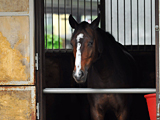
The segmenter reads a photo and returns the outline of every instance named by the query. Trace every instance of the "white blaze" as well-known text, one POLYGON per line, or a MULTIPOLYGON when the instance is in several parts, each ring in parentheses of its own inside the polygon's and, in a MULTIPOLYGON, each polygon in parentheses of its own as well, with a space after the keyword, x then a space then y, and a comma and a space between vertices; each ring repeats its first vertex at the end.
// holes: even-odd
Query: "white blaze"
POLYGON ((81 47, 80 38, 83 38, 83 34, 81 33, 78 35, 77 36, 76 40, 77 38, 77 45, 76 58, 75 63, 76 69, 76 73, 75 73, 78 78, 79 76, 78 72, 79 73, 81 69, 81 53, 80 49, 81 47))

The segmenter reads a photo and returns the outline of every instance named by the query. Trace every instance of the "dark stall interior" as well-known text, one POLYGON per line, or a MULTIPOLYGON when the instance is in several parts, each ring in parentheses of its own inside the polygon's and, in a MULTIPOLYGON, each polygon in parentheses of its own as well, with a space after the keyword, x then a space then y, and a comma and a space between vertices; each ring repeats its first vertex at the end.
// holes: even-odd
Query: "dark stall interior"
MULTIPOLYGON (((47 120, 90 120, 89 105, 86 94, 46 94, 46 113, 47 120)), ((72 77, 72 72, 74 65, 74 58, 72 53, 62 53, 46 52, 45 57, 45 62, 46 66, 45 71, 46 88, 76 88, 80 86, 75 83, 75 82, 72 77)), ((136 61, 139 71, 139 78, 137 83, 137 87, 140 88, 155 88, 155 55, 154 51, 150 52, 146 52, 142 51, 143 52, 130 52, 134 57, 136 61)), ((149 120, 149 116, 146 101, 144 97, 144 94, 134 94, 133 107, 133 120, 143 120, 141 119, 149 120)))
MULTIPOLYGON (((46 94, 46 119, 49 120, 89 120, 89 105, 87 99, 87 95, 81 94, 46 94)), ((68 52, 64 53, 46 52, 45 57, 46 61, 45 59, 46 68, 45 69, 46 73, 45 77, 46 81, 46 87, 51 88, 74 88, 79 87, 75 82, 73 79, 72 75, 72 71, 74 66, 74 58, 72 53, 71 52, 67 53, 68 52)))
MULTIPOLYGON (((72 0, 64 0, 62 3, 57 1, 53 4, 54 1, 52 0, 51 1, 45 0, 45 16, 44 14, 45 20, 45 50, 45 88, 82 88, 82 86, 79 86, 74 80, 72 76, 72 72, 74 67, 74 59, 72 51, 70 44, 70 37, 72 36, 67 34, 67 21, 67 16, 65 16, 65 26, 64 31, 65 29, 65 33, 63 36, 63 30, 59 28, 61 23, 62 22, 56 23, 58 26, 58 36, 53 34, 57 34, 53 22, 56 21, 50 14, 55 14, 59 16, 64 14, 67 15, 72 13, 78 21, 86 20, 89 22, 97 16, 98 8, 103 6, 100 6, 101 1, 97 0, 93 0, 92 4, 88 0, 84 5, 85 2, 80 0, 79 2, 75 1, 71 4, 72 0), (51 46, 50 43, 54 43, 51 46), (90 9, 94 9, 91 11, 90 9), (57 41, 58 42, 52 42, 57 41)), ((87 94, 45 94, 46 100, 46 120, 91 120, 90 116, 89 105, 87 98, 87 94)), ((131 45, 123 45, 128 49, 129 53, 133 56, 136 62, 138 69, 138 79, 134 81, 136 81, 137 88, 155 88, 155 45, 151 44, 152 45, 134 45, 134 47, 131 45)), ((131 120, 149 120, 149 115, 146 101, 143 94, 133 94, 134 98, 133 99, 133 104, 131 120)), ((108 120, 116 120, 114 114, 109 111, 105 119, 108 120)), ((74 30, 69 29, 69 32, 72 32, 74 30)), ((60 16, 56 19, 60 20, 60 16)), ((83 88, 88 87, 84 85, 83 88)))

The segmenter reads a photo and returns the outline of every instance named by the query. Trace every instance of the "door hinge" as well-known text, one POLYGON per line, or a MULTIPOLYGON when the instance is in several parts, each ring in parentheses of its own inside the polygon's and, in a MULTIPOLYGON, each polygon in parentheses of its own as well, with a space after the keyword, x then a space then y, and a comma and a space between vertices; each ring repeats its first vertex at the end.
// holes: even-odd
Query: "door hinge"
POLYGON ((157 25, 155 25, 155 30, 158 31, 159 31, 159 26, 157 25))
POLYGON ((160 104, 160 103, 158 103, 157 108, 157 120, 160 120, 160 112, 159 114, 160 110, 159 112, 160 104))
POLYGON ((37 71, 38 69, 39 61, 38 57, 38 53, 36 53, 35 58, 35 67, 37 71))
POLYGON ((36 110, 36 115, 38 120, 39 120, 39 103, 37 103, 36 110))

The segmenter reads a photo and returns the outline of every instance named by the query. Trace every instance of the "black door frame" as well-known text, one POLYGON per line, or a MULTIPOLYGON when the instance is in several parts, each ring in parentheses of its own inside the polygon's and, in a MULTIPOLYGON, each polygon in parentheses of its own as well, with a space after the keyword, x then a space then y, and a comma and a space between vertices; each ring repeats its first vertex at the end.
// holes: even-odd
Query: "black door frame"
MULTIPOLYGON (((156 108, 157 112, 157 116, 158 118, 160 113, 158 113, 160 110, 158 105, 159 105, 159 28, 158 29, 158 30, 155 31, 155 36, 156 42, 155 40, 156 46, 155 50, 156 52, 156 66, 155 64, 156 68, 156 106, 157 110, 156 108)), ((159 5, 159 0, 155 0, 155 25, 159 27, 159 5)))
POLYGON ((47 119, 44 117, 46 116, 45 113, 46 109, 45 111, 45 98, 43 93, 44 85, 45 85, 44 78, 45 65, 44 67, 45 64, 44 59, 45 59, 44 46, 44 0, 36 0, 34 1, 35 5, 34 4, 35 8, 35 13, 34 11, 35 15, 35 53, 38 53, 38 62, 39 60, 38 64, 39 62, 38 66, 39 70, 37 70, 35 75, 36 83, 36 102, 39 103, 39 120, 43 120, 47 119))

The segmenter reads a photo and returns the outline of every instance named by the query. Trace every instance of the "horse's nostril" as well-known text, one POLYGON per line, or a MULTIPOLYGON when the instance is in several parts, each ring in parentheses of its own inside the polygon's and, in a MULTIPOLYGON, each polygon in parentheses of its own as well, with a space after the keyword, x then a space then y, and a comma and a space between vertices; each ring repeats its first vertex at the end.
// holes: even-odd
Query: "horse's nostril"
POLYGON ((81 69, 78 73, 78 76, 79 78, 83 77, 84 73, 81 69))
POLYGON ((82 75, 82 71, 79 71, 78 76, 81 77, 82 75))
POLYGON ((80 71, 80 73, 81 75, 79 76, 83 77, 84 76, 84 72, 82 71, 80 71))
POLYGON ((81 69, 77 74, 74 70, 73 75, 73 77, 77 80, 81 80, 81 79, 84 75, 84 73, 81 69))

